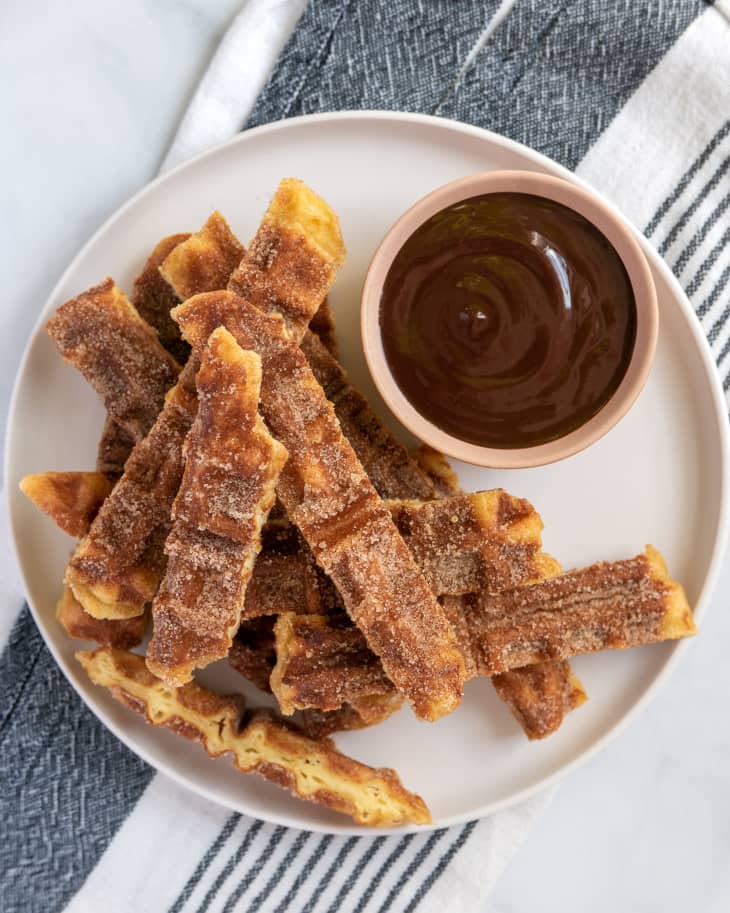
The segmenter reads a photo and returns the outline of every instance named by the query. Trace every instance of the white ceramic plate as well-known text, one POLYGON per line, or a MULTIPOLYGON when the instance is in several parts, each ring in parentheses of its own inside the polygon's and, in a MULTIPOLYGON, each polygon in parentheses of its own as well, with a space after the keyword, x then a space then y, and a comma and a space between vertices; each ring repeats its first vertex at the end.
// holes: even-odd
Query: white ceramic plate
MULTIPOLYGON (((150 184, 105 224, 72 263, 48 300, 19 372, 10 415, 6 467, 13 534, 30 604, 42 633, 62 669, 94 713, 135 752, 179 782, 224 806, 271 821, 314 830, 344 833, 362 832, 339 816, 292 798, 256 777, 239 775, 224 760, 212 761, 197 746, 148 725, 87 680, 72 656, 77 647, 54 621, 54 607, 71 541, 26 501, 16 487, 24 473, 92 468, 104 413, 92 390, 57 354, 41 326, 58 304, 110 274, 127 290, 153 244, 163 235, 198 228, 213 209, 219 207, 243 241, 250 239, 280 177, 295 174, 315 188, 338 211, 350 255, 331 296, 343 359, 350 373, 391 425, 394 421, 377 398, 365 366, 359 336, 359 291, 370 256, 389 225, 416 199, 442 183, 476 171, 495 168, 530 169, 576 179, 549 159, 486 131, 435 118, 386 113, 347 113, 295 119, 250 131, 150 184)), ((631 556, 651 542, 666 555, 671 572, 682 581, 701 621, 723 552, 728 502, 728 437, 724 404, 705 340, 683 292, 655 252, 646 246, 659 292, 661 331, 655 366, 640 400, 619 426, 586 452, 550 467, 509 472, 457 467, 467 490, 501 486, 532 501, 545 519, 544 546, 568 567, 631 556)), ((419 723, 407 709, 377 728, 338 736, 340 748, 367 763, 395 767, 406 785, 427 799, 436 827, 473 819, 520 800, 562 776, 600 747, 643 705, 681 653, 682 643, 577 658, 573 664, 591 699, 567 719, 559 732, 541 743, 529 743, 485 679, 469 682, 460 710, 436 724, 419 723)), ((215 687, 246 689, 242 679, 221 662, 201 676, 215 687)), ((260 703, 260 694, 251 688, 249 698, 260 703)))

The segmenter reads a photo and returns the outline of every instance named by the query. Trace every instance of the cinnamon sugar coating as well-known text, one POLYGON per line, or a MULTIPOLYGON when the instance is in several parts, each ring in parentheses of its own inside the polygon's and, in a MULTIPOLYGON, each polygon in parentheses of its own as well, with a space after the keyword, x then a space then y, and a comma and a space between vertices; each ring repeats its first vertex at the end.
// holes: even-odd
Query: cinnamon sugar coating
POLYGON ((387 673, 421 718, 434 720, 456 708, 461 698, 465 666, 448 622, 395 527, 386 506, 382 502, 341 430, 333 409, 313 375, 302 352, 286 331, 283 321, 264 314, 248 302, 228 292, 194 296, 173 312, 185 338, 198 350, 216 326, 225 325, 242 346, 260 354, 262 362, 261 411, 272 433, 288 449, 289 457, 276 490, 292 521, 299 527, 319 563, 336 584, 349 613, 381 660, 387 673))
POLYGON ((97 448, 96 472, 103 473, 111 482, 116 482, 123 473, 125 464, 135 444, 135 439, 127 430, 110 416, 107 416, 97 448))
POLYGON ((231 275, 244 256, 245 249, 232 232, 226 221, 218 211, 214 211, 200 230, 173 246, 166 256, 157 265, 160 278, 171 292, 172 302, 169 295, 165 297, 165 306, 169 303, 167 318, 171 308, 184 299, 199 292, 216 290, 225 288, 231 275))
POLYGON ((406 449, 382 423, 361 393, 353 386, 344 370, 319 338, 312 332, 306 332, 302 340, 301 346, 314 376, 333 405, 343 433, 351 445, 376 490, 382 497, 430 499, 436 496, 435 487, 411 458, 406 449))
POLYGON ((284 518, 274 521, 270 520, 262 531, 262 547, 255 564, 252 577, 246 591, 243 618, 254 619, 260 616, 275 615, 286 612, 323 613, 342 610, 342 603, 332 582, 318 566, 312 553, 296 526, 284 518))
POLYGON ((124 649, 130 649, 138 645, 143 639, 147 623, 147 615, 141 615, 134 618, 116 620, 96 619, 85 612, 70 590, 65 588, 56 608, 56 618, 68 634, 73 638, 124 649))
MULTIPOLYGON (((430 481, 434 487, 437 497, 450 497, 464 493, 457 476, 445 455, 425 444, 421 444, 410 455, 421 471, 430 481)), ((416 497, 412 493, 409 497, 416 497)))
POLYGON ((245 257, 230 278, 228 289, 249 301, 267 314, 279 314, 295 339, 299 339, 323 302, 345 257, 345 248, 336 214, 324 201, 301 181, 287 177, 280 182, 245 257))
POLYGON ((562 660, 574 655, 608 649, 619 649, 688 636, 697 631, 682 587, 670 578, 664 560, 656 550, 648 545, 645 553, 625 561, 603 562, 537 583, 496 594, 478 594, 464 598, 465 615, 475 661, 480 674, 492 675, 547 660, 562 660))
MULTIPOLYGON (((67 570, 66 580, 86 610, 97 617, 114 618, 131 617, 141 613, 145 603, 153 597, 166 565, 162 547, 170 527, 170 509, 183 473, 182 445, 197 408, 194 378, 198 363, 193 357, 188 363, 173 394, 169 396, 150 436, 136 448, 110 502, 77 550, 67 570)), ((301 184, 284 181, 278 190, 264 218, 267 239, 279 231, 281 257, 273 248, 265 261, 244 256, 244 265, 251 260, 262 296, 268 282, 282 291, 269 297, 273 305, 281 306, 288 313, 312 317, 334 278, 335 269, 344 255, 336 217, 323 201, 301 184), (299 280, 287 289, 285 280, 293 271, 299 280), (298 271, 295 251, 302 251, 303 267, 298 271), (319 277, 313 285, 306 280, 313 270, 319 277), (311 265, 318 256, 321 262, 319 272, 311 265), (293 248, 287 239, 296 238, 293 248)), ((228 239, 226 249, 235 251, 237 242, 224 230, 222 216, 205 223, 212 233, 205 229, 173 249, 174 261, 165 261, 169 277, 180 279, 179 291, 191 291, 191 276, 207 282, 216 271, 205 266, 218 237, 228 239)), ((127 380, 125 373, 114 373, 110 365, 110 382, 121 388, 127 380)), ((210 260, 219 265, 223 259, 219 252, 210 255, 210 260)), ((261 253, 264 242, 251 245, 261 253)))
MULTIPOLYGON (((660 554, 648 546, 646 554, 625 561, 603 563, 502 593, 444 598, 443 604, 465 659, 467 677, 490 676, 500 697, 506 702, 530 739, 542 738, 556 730, 567 712, 581 705, 587 696, 565 661, 566 655, 652 643, 690 635, 696 630, 681 586, 670 578, 660 554), (503 668, 514 661, 510 672, 503 668)), ((326 710, 344 706, 350 695, 349 689, 363 684, 363 692, 388 695, 382 670, 355 628, 348 627, 343 617, 298 615, 281 617, 275 627, 277 661, 270 682, 285 714, 304 707, 326 710)))
POLYGON ((149 435, 136 445, 126 464, 124 474, 102 506, 87 535, 79 544, 67 567, 65 579, 86 611, 98 618, 125 618, 141 614, 146 603, 152 599, 165 567, 163 545, 170 528, 171 508, 181 480, 183 468, 183 443, 194 419, 197 406, 195 388, 197 359, 192 357, 181 373, 177 384, 166 398, 165 404, 149 435))
POLYGON ((567 714, 584 703, 587 696, 579 680, 571 671, 568 663, 564 661, 537 663, 494 676, 491 680, 498 695, 507 704, 523 730, 531 740, 542 739, 556 731, 567 714))
POLYGON ((270 685, 284 715, 291 715, 295 709, 316 708, 322 710, 337 710, 347 703, 354 708, 374 697, 395 696, 397 692, 385 674, 381 663, 370 649, 361 631, 354 627, 347 616, 297 615, 286 613, 278 617, 274 629, 276 655, 277 661, 270 678, 270 685))
POLYGON ((80 371, 99 395, 110 416, 126 429, 135 440, 141 440, 150 429, 162 407, 166 391, 173 385, 179 372, 179 365, 161 345, 154 330, 143 320, 120 289, 108 279, 61 305, 45 327, 64 359, 80 371))
POLYGON ((190 233, 182 233, 165 237, 155 246, 145 263, 141 273, 134 279, 132 303, 144 320, 157 331, 160 342, 182 366, 186 362, 191 348, 182 340, 177 325, 170 316, 171 309, 180 301, 170 285, 160 274, 160 267, 171 252, 183 242, 190 238, 190 233))
POLYGON ((274 633, 275 616, 261 616, 241 623, 235 636, 228 655, 228 661, 231 667, 261 690, 270 694, 270 676, 276 660, 274 633))
POLYGON ((102 504, 111 491, 112 485, 105 475, 95 472, 47 472, 25 476, 20 483, 20 489, 40 510, 50 516, 62 530, 75 538, 84 536, 102 504))
POLYGON ((270 436, 258 413, 261 365, 258 355, 241 349, 222 326, 212 333, 201 355, 201 366, 197 374, 198 411, 185 443, 185 470, 172 509, 173 523, 164 548, 169 560, 164 577, 152 604, 153 632, 146 657, 149 670, 169 684, 180 685, 191 679, 194 670, 226 656, 239 625, 245 592, 260 545, 261 529, 275 498, 275 485, 287 455, 285 448, 270 436))
POLYGON ((421 503, 412 501, 389 502, 394 521, 432 590, 437 596, 481 592, 497 592, 560 572, 559 564, 541 551, 542 521, 528 500, 516 498, 500 488, 421 503))
POLYGON ((339 358, 335 324, 328 298, 325 298, 312 318, 309 323, 309 330, 318 337, 325 347, 335 359, 339 358))
POLYGON ((315 740, 265 714, 256 714, 243 719, 243 701, 240 697, 219 695, 195 683, 172 688, 155 678, 146 667, 144 657, 122 650, 103 647, 94 651, 77 653, 77 658, 92 681, 110 690, 114 697, 127 707, 143 715, 151 725, 164 726, 184 737, 200 743, 210 757, 230 755, 237 769, 245 773, 255 773, 288 790, 297 797, 351 816, 357 823, 376 826, 431 822, 429 812, 422 799, 404 788, 395 772, 387 768, 374 769, 337 752, 329 740, 315 740))

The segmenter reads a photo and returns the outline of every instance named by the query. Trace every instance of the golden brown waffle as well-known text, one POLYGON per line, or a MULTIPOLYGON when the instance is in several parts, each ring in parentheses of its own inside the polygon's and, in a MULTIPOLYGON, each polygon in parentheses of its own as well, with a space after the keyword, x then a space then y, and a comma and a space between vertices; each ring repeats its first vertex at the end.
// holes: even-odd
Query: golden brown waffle
POLYGON ((159 268, 171 252, 180 244, 190 238, 190 233, 170 235, 161 240, 155 247, 146 261, 142 271, 134 280, 132 303, 144 320, 157 331, 161 343, 181 365, 186 362, 190 351, 189 346, 182 340, 177 326, 170 316, 170 311, 179 301, 173 289, 160 273, 159 268))
POLYGON ((465 667, 448 622, 395 527, 386 504, 381 501, 343 433, 332 408, 299 347, 291 338, 281 320, 265 314, 228 291, 192 297, 172 312, 188 342, 198 351, 216 327, 225 325, 242 346, 260 354, 262 361, 261 411, 272 433, 288 449, 289 457, 276 491, 291 520, 298 526, 320 564, 336 585, 348 611, 382 662, 388 676, 409 701, 420 718, 434 720, 456 708, 461 698, 465 667))
POLYGON ((95 472, 47 472, 25 476, 20 483, 20 489, 40 510, 50 516, 62 530, 75 538, 84 536, 106 497, 110 494, 112 485, 105 475, 95 472))
POLYGON ((131 619, 113 620, 104 620, 94 618, 84 611, 69 589, 65 588, 56 608, 56 618, 70 636, 74 638, 123 649, 129 649, 140 644, 144 636, 147 623, 147 615, 142 615, 131 619))
POLYGON ((345 249, 337 216, 325 202, 301 181, 288 177, 281 181, 245 257, 230 278, 228 288, 255 305, 266 314, 280 314, 292 336, 298 341, 321 306, 345 257, 345 249))
POLYGON ((58 309, 46 327, 64 359, 80 371, 99 395, 109 414, 137 440, 141 440, 150 429, 163 405, 165 393, 174 383, 180 369, 178 364, 161 345, 154 330, 143 320, 120 289, 108 279, 67 302, 58 309))
POLYGON ((422 799, 404 789, 396 773, 389 769, 374 769, 338 753, 329 741, 316 741, 267 716, 254 716, 241 725, 242 699, 231 696, 221 696, 192 682, 174 689, 157 680, 145 666, 144 658, 128 652, 104 647, 91 652, 78 653, 77 658, 93 682, 109 689, 117 700, 144 716, 151 725, 164 726, 189 739, 199 742, 211 757, 231 755, 235 766, 243 772, 257 773, 301 798, 349 815, 359 824, 378 826, 431 822, 429 812, 422 799))
POLYGON ((537 663, 494 676, 491 680, 498 695, 510 708, 523 730, 531 740, 544 738, 558 729, 567 713, 582 705, 588 699, 583 686, 572 672, 568 663, 564 661, 537 663))
POLYGON ((297 528, 283 517, 275 521, 270 520, 262 531, 262 548, 257 558, 251 580, 246 591, 243 617, 249 619, 286 612, 323 613, 342 610, 342 604, 338 594, 332 583, 317 565, 313 555, 297 528))
MULTIPOLYGON (((197 410, 194 381, 197 363, 194 357, 187 364, 174 391, 169 395, 152 431, 134 451, 112 496, 73 556, 65 578, 86 611, 101 618, 124 618, 140 614, 155 592, 166 563, 162 549, 170 524, 170 509, 182 476, 182 445, 197 410)), ((251 275, 255 274, 259 300, 266 301, 266 283, 271 282, 270 306, 283 308, 294 327, 296 314, 308 319, 314 314, 335 276, 335 269, 344 255, 336 217, 323 201, 298 182, 284 181, 277 191, 251 248, 259 253, 244 256, 243 270, 251 259, 251 275), (297 281, 286 284, 294 273, 297 281), (319 256, 319 268, 314 267, 319 256)), ((204 232, 197 235, 198 248, 183 242, 173 252, 177 258, 175 275, 188 281, 196 272, 195 253, 205 248, 204 232)), ((124 383, 124 375, 115 378, 117 385, 124 383)), ((210 257, 218 263, 217 254, 210 257)))
POLYGON ((152 599, 164 570, 163 544, 169 531, 171 507, 179 486, 183 468, 183 443, 193 421, 197 407, 195 387, 197 360, 192 356, 181 373, 178 382, 168 395, 163 409, 149 434, 136 445, 126 464, 124 474, 102 506, 86 536, 79 544, 67 567, 65 580, 87 612, 98 618, 127 618, 142 614, 146 603, 152 599))
POLYGON ((369 647, 361 631, 354 627, 347 616, 299 615, 286 613, 279 616, 274 627, 276 662, 270 678, 270 685, 284 715, 291 715, 297 709, 316 708, 322 710, 337 710, 347 703, 356 710, 374 697, 396 696, 397 692, 385 674, 381 663, 369 647))
POLYGON ((222 326, 212 333, 204 349, 196 381, 198 396, 197 416, 185 441, 185 469, 172 510, 172 526, 165 545, 168 562, 164 577, 152 605, 153 631, 146 658, 151 672, 172 686, 190 681, 194 668, 201 668, 227 655, 240 621, 245 591, 260 544, 260 532, 275 498, 275 486, 287 456, 285 448, 271 437, 258 413, 262 363, 255 353, 242 350, 222 326))
MULTIPOLYGON (((423 443, 412 452, 411 457, 425 475, 429 478, 435 489, 437 497, 450 497, 464 493, 462 489, 457 476, 445 455, 423 443)), ((407 497, 416 497, 414 493, 407 497)))
POLYGON ((338 732, 356 730, 376 725, 386 720, 401 708, 404 698, 396 692, 391 691, 382 695, 374 695, 366 701, 361 701, 357 708, 345 703, 341 708, 330 711, 323 711, 316 708, 307 709, 298 713, 295 718, 297 724, 305 734, 313 738, 322 738, 338 732))
POLYGON ((314 376, 333 405, 344 435, 351 445, 376 490, 384 498, 414 498, 426 500, 436 497, 434 486, 411 458, 406 449, 382 423, 359 391, 353 386, 344 370, 318 337, 313 332, 306 332, 302 340, 301 346, 314 376))
POLYGON ((395 523, 432 590, 437 596, 481 592, 496 592, 559 573, 560 567, 555 560, 541 551, 541 534, 543 526, 540 516, 527 500, 514 497, 500 488, 426 502, 388 502, 395 523))
MULTIPOLYGON (((626 561, 599 564, 500 594, 445 598, 444 607, 466 660, 467 676, 492 675, 497 692, 508 705, 530 738, 541 738, 558 728, 566 713, 583 703, 587 695, 563 659, 578 653, 621 648, 688 636, 696 630, 681 586, 670 578, 660 554, 648 546, 646 554, 626 561)), ((385 695, 389 693, 383 671, 362 637, 339 616, 283 615, 274 628, 277 661, 269 681, 285 715, 304 708, 331 710, 353 701, 350 694, 385 695)))
POLYGON ((221 214, 215 210, 201 229, 173 247, 158 265, 159 275, 173 295, 165 295, 165 304, 171 303, 166 313, 169 319, 169 310, 182 300, 197 293, 225 288, 232 273, 239 264, 245 253, 245 249, 235 236, 221 214))
POLYGON ((318 337, 325 347, 336 360, 338 357, 338 350, 334 318, 329 303, 328 298, 325 298, 309 323, 309 330, 318 337))
POLYGON ((264 692, 270 692, 270 676, 276 660, 273 629, 276 620, 275 616, 264 616, 242 622, 235 636, 228 655, 228 661, 232 668, 264 692))
POLYGON ((114 483, 121 477, 124 470, 124 466, 135 444, 135 439, 129 432, 111 417, 107 416, 98 445, 96 467, 97 472, 102 473, 114 483))
POLYGON ((493 675, 547 660, 562 660, 574 655, 608 649, 619 649, 684 637, 697 632, 682 586, 670 578, 663 557, 649 545, 645 553, 625 561, 603 562, 537 583, 497 594, 478 594, 464 598, 466 622, 477 668, 480 674, 493 675))

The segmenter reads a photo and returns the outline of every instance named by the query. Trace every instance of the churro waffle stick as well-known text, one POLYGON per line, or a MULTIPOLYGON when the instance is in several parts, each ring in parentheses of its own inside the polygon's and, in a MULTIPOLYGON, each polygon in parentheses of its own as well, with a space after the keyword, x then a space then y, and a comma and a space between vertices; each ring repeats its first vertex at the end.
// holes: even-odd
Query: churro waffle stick
POLYGON ((180 302, 170 284, 161 276, 159 268, 174 249, 190 238, 190 233, 180 233, 163 238, 154 248, 147 259, 140 274, 134 279, 132 303, 142 317, 157 331, 160 342, 182 366, 186 362, 191 348, 182 340, 178 327, 170 315, 170 310, 180 302))
POLYGON ((193 671, 227 655, 240 621, 244 595, 260 545, 260 531, 274 501, 276 481, 287 456, 285 448, 271 437, 258 413, 261 365, 258 355, 241 349, 222 326, 212 333, 204 349, 197 377, 198 410, 185 444, 185 465, 182 481, 172 508, 172 526, 164 547, 168 560, 164 578, 152 604, 153 634, 146 654, 149 670, 169 684, 180 685, 191 679, 193 671))
POLYGON ((385 498, 408 498, 426 500, 434 498, 436 494, 433 484, 409 455, 406 449, 383 424, 373 411, 364 396, 353 386, 344 370, 318 337, 313 332, 306 332, 300 344, 314 376, 333 405, 344 435, 348 440, 378 493, 385 498))
POLYGON ((64 359, 80 371, 99 395, 109 414, 136 440, 141 440, 150 429, 163 405, 165 393, 175 381, 180 369, 178 364, 161 345, 154 330, 143 320, 120 289, 109 279, 63 304, 45 326, 64 359))
POLYGON ((385 671, 421 718, 434 720, 454 709, 460 701, 465 667, 448 622, 397 531, 386 505, 381 501, 341 429, 332 407, 282 320, 265 314, 248 302, 227 291, 194 296, 172 312, 188 342, 198 351, 216 326, 224 325, 242 346, 260 354, 262 361, 261 411, 272 433, 288 449, 289 457, 276 490, 291 520, 299 527, 320 564, 336 585, 350 614, 384 664, 385 671))
POLYGON ((309 324, 309 330, 318 338, 334 359, 339 357, 334 318, 330 307, 328 298, 325 298, 312 319, 309 324))
POLYGON ((78 653, 77 658, 93 682, 110 690, 114 697, 127 707, 141 714, 153 725, 167 727, 176 733, 199 743, 211 757, 230 755, 237 769, 245 773, 256 773, 302 798, 351 816, 357 823, 376 826, 431 822, 428 810, 422 798, 404 789, 395 771, 368 767, 336 751, 329 740, 316 741, 267 715, 243 716, 243 701, 240 697, 219 695, 193 682, 174 689, 155 678, 147 668, 143 657, 124 651, 104 647, 91 652, 78 653))
POLYGON ((645 553, 623 561, 603 562, 537 583, 496 594, 480 594, 464 597, 464 611, 473 653, 479 674, 492 675, 547 660, 562 660, 574 655, 609 649, 619 649, 684 637, 697 632, 682 586, 671 579, 662 556, 652 546, 647 546, 645 553))
MULTIPOLYGON (((617 649, 686 636, 696 631, 682 588, 669 577, 662 557, 649 546, 645 554, 629 560, 598 564, 499 594, 479 594, 448 601, 446 610, 467 660, 467 676, 495 675, 498 693, 524 716, 525 729, 536 737, 541 730, 554 728, 551 714, 561 720, 566 707, 572 708, 586 699, 581 687, 567 667, 556 669, 567 656, 607 649, 617 649), (519 670, 520 676, 515 680, 509 669, 519 670), (521 691, 524 699, 517 701, 514 695, 521 691)), ((312 706, 326 711, 342 705, 352 692, 385 694, 383 670, 356 630, 347 626, 343 616, 286 615, 280 617, 274 628, 277 662, 269 681, 285 715, 312 706)))
POLYGON ((87 613, 68 588, 65 588, 56 608, 56 618, 68 634, 73 638, 124 649, 129 649, 139 644, 143 639, 147 623, 147 615, 145 614, 132 618, 108 620, 95 618, 87 613))
POLYGON ((75 538, 80 538, 86 534, 90 525, 112 488, 112 484, 105 475, 95 472, 46 472, 25 476, 20 483, 20 489, 33 503, 41 511, 51 517, 62 530, 75 538))
POLYGON ((279 616, 274 627, 277 661, 270 679, 271 689, 276 696, 283 714, 289 716, 297 709, 312 707, 326 711, 337 710, 347 703, 356 708, 376 696, 397 696, 396 689, 386 676, 380 661, 370 649, 361 631, 352 624, 347 616, 299 615, 286 613, 279 616))
MULTIPOLYGON (((171 308, 184 299, 200 292, 217 290, 225 288, 232 274, 244 256, 246 250, 233 233, 224 218, 218 211, 214 211, 199 231, 173 245, 167 255, 157 262, 158 277, 166 284, 168 292, 165 296, 164 304, 167 308, 167 317, 173 323, 170 313, 171 308)), ((146 269, 136 283, 136 289, 145 275, 146 269)), ((156 257, 154 251, 151 259, 156 257)), ((155 289, 159 287, 155 281, 155 289)))
POLYGON ((543 662, 525 666, 492 677, 491 681, 498 695, 509 707, 529 739, 542 739, 558 729, 567 713, 582 705, 588 699, 582 685, 571 669, 567 661, 557 662, 543 662))
MULTIPOLYGON (((114 491, 71 560, 66 579, 84 608, 96 617, 117 618, 138 615, 155 592, 166 563, 161 549, 170 526, 170 509, 182 476, 182 446, 196 410, 194 378, 197 366, 194 356, 187 364, 148 437, 135 448, 114 491)), ((263 224, 252 245, 259 259, 243 272, 258 283, 258 298, 263 301, 265 281, 272 280, 271 305, 284 308, 291 315, 313 315, 325 294, 344 252, 336 246, 336 219, 324 202, 299 183, 288 181, 277 190, 263 224), (286 293, 287 276, 297 275, 286 293), (301 270, 297 271, 297 252, 301 257, 301 270), (318 255, 321 259, 319 270, 313 265, 318 255)), ((181 256, 187 249, 189 256, 194 235, 173 250, 181 262, 166 263, 169 278, 178 277, 181 291, 193 271, 181 256)), ((245 255, 244 264, 254 255, 245 255)))
POLYGON ((148 435, 136 445, 125 466, 124 474, 100 509, 87 534, 80 542, 67 567, 65 580, 87 612, 98 618, 128 618, 141 614, 146 603, 153 597, 165 566, 163 544, 169 531, 171 506, 178 489, 184 464, 182 446, 195 416, 196 402, 195 388, 196 358, 191 358, 181 373, 177 383, 166 398, 165 405, 148 435))
MULTIPOLYGON (((393 714, 402 705, 402 698, 388 682, 382 694, 368 694, 366 698, 360 695, 356 707, 346 703, 334 710, 324 711, 317 708, 309 708, 296 714, 295 721, 305 734, 313 738, 320 738, 339 731, 357 729, 377 724, 393 714)), ((273 616, 264 616, 242 623, 234 639, 228 657, 229 665, 264 692, 271 693, 270 677, 276 662, 274 634, 274 625, 277 619, 273 616)))
POLYGON ((126 462, 136 442, 131 433, 110 416, 107 416, 97 448, 96 471, 105 475, 112 482, 116 482, 122 475, 126 462))
POLYGON ((559 573, 560 567, 554 559, 541 551, 541 532, 544 524, 528 500, 514 497, 500 488, 425 502, 405 501, 388 503, 394 521, 433 592, 438 596, 482 592, 496 592, 559 573))

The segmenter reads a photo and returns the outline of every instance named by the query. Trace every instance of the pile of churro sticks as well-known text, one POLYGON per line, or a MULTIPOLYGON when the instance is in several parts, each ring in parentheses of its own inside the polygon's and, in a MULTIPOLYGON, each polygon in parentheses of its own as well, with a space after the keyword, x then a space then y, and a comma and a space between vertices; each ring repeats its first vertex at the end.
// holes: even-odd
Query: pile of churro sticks
POLYGON ((78 541, 67 567, 57 617, 69 635, 99 645, 76 656, 90 678, 149 721, 200 742, 211 756, 229 754, 240 771, 255 772, 297 794, 375 826, 430 822, 427 806, 389 769, 374 769, 338 753, 330 737, 336 731, 373 726, 408 703, 418 718, 432 722, 458 708, 466 678, 488 676, 529 739, 546 737, 586 696, 567 661, 574 654, 649 644, 696 631, 684 593, 651 546, 639 557, 565 573, 541 548, 542 521, 530 503, 500 490, 463 493, 445 457, 424 447, 411 454, 383 425, 340 367, 327 297, 345 253, 337 217, 327 204, 299 180, 282 180, 247 250, 216 211, 198 233, 172 235, 157 244, 135 282, 131 301, 110 278, 62 305, 46 326, 59 351, 92 385, 108 411, 94 472, 50 472, 26 477, 20 485, 27 496, 78 541), (262 690, 274 694, 280 711, 247 709, 240 695, 218 695, 194 681, 194 671, 223 660, 262 690))

